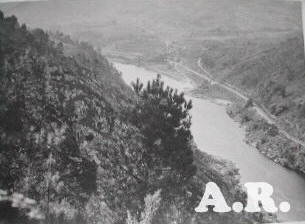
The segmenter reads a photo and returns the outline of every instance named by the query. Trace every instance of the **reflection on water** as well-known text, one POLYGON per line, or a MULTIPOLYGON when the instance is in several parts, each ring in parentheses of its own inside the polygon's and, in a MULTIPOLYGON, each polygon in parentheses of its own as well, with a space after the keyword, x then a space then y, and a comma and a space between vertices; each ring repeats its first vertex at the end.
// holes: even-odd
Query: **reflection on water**
MULTIPOLYGON (((273 196, 278 206, 281 201, 288 201, 291 205, 291 210, 287 213, 278 213, 279 220, 288 221, 305 220, 305 179, 299 175, 271 161, 258 152, 254 147, 247 145, 244 141, 245 131, 227 115, 225 106, 214 103, 206 99, 199 98, 195 98, 191 96, 186 97, 193 100, 192 119, 192 132, 196 143, 199 149, 219 157, 230 160, 236 164, 240 171, 242 183, 249 182, 266 182, 270 184, 274 187, 274 192, 273 196)), ((156 73, 133 65, 127 65, 118 63, 114 63, 115 67, 122 72, 122 76, 125 82, 129 84, 138 78, 144 83, 156 77, 156 73)), ((179 90, 190 90, 192 87, 190 80, 185 80, 179 81, 166 76, 161 76, 164 83, 179 90)))

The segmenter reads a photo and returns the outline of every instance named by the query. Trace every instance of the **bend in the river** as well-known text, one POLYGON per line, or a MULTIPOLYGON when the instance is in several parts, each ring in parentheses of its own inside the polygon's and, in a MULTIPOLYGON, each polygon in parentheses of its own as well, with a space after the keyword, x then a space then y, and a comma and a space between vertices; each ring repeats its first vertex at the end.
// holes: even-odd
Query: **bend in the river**
MULTIPOLYGON (((193 100, 192 119, 192 132, 196 143, 199 149, 221 158, 229 160, 236 164, 240 171, 241 179, 241 183, 250 182, 266 182, 270 184, 274 187, 274 192, 273 196, 278 206, 281 201, 288 201, 291 205, 291 210, 287 213, 278 213, 278 218, 283 221, 298 221, 305 220, 305 179, 301 176, 273 162, 260 153, 253 147, 244 143, 245 131, 227 115, 225 105, 216 104, 206 99, 198 98, 189 95, 185 95, 189 98, 193 100)), ((156 73, 137 66, 118 63, 114 63, 115 67, 122 72, 122 76, 125 82, 129 84, 138 78, 144 83, 156 77, 156 73)), ((162 79, 165 84, 182 91, 187 91, 192 89, 192 82, 188 79, 181 81, 176 80, 167 76, 163 76, 162 79)))

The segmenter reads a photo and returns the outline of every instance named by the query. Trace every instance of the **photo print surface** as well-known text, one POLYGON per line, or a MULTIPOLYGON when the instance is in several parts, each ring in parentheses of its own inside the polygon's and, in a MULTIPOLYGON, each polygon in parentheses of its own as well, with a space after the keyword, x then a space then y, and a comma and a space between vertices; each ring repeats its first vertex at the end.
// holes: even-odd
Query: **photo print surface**
POLYGON ((301 1, 261 0, 65 0, 23 1, 0 0, 0 223, 77 224, 186 224, 304 223, 305 219, 305 99, 304 46, 302 14, 304 7, 301 1))

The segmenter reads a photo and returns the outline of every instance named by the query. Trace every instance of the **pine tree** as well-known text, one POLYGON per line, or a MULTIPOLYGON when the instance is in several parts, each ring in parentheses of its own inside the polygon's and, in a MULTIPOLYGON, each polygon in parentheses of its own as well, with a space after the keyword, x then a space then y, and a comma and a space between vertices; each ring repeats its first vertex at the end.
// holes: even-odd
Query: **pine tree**
POLYGON ((193 163, 193 153, 191 147, 192 134, 190 130, 191 122, 191 117, 189 113, 192 107, 192 101, 187 101, 183 94, 169 87, 164 88, 164 82, 161 81, 161 77, 159 74, 156 79, 151 82, 148 82, 146 88, 143 89, 143 84, 138 80, 133 85, 134 91, 139 96, 139 100, 132 114, 132 121, 141 131, 145 137, 145 143, 148 148, 148 152, 146 153, 146 157, 151 166, 155 166, 160 161, 162 169, 170 169, 176 172, 177 178, 179 182, 186 181, 195 174, 196 169, 193 163))

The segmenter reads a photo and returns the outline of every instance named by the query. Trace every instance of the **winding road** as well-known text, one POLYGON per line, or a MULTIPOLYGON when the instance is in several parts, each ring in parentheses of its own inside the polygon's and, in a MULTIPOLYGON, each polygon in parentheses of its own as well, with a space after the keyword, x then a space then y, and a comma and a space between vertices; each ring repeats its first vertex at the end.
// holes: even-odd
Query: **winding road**
MULTIPOLYGON (((225 89, 239 97, 243 100, 246 101, 250 100, 250 99, 244 92, 229 84, 217 81, 216 79, 212 78, 213 76, 204 68, 203 68, 200 57, 197 61, 197 65, 200 69, 203 72, 198 72, 185 65, 180 62, 177 62, 172 60, 168 60, 169 63, 174 65, 176 69, 179 66, 187 71, 192 73, 204 79, 210 83, 212 85, 217 85, 225 89)), ((296 144, 305 147, 305 141, 303 141, 295 137, 290 134, 277 124, 276 119, 271 115, 264 110, 258 103, 254 102, 253 107, 260 116, 270 124, 276 125, 279 131, 279 133, 296 144)))

